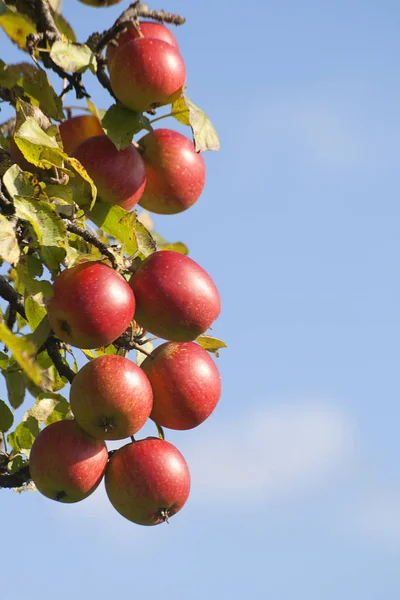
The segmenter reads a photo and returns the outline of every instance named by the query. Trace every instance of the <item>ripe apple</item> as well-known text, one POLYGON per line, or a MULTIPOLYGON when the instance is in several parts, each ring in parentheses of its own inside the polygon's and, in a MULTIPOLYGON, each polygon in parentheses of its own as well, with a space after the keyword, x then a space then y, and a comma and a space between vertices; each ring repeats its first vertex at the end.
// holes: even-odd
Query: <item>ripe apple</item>
POLYGON ((95 262, 84 262, 64 271, 56 277, 53 287, 53 295, 47 306, 47 312, 50 324, 56 336, 67 343, 80 348, 95 348, 110 344, 126 330, 133 319, 135 308, 135 299, 131 289, 123 277, 114 270, 103 263, 95 262))
POLYGON ((155 252, 145 259, 131 278, 129 283, 135 295, 136 301, 135 320, 146 330, 157 336, 173 341, 191 341, 207 330, 218 316, 221 309, 221 303, 218 291, 213 281, 203 268, 190 258, 175 251, 165 250, 155 252))
POLYGON ((216 406, 221 394, 221 380, 219 372, 213 360, 206 351, 194 342, 181 343, 177 342, 166 342, 155 349, 152 353, 141 365, 149 380, 153 390, 153 408, 150 416, 157 424, 171 429, 184 430, 196 427, 209 417, 216 406))
POLYGON ((92 178, 97 188, 99 196, 104 202, 119 206, 129 211, 139 200, 144 190, 146 181, 146 171, 143 159, 137 149, 132 144, 123 150, 118 151, 112 141, 105 134, 88 138, 73 150, 72 155, 80 161, 92 178))
POLYGON ((143 525, 156 525, 166 521, 183 507, 189 495, 190 489, 190 473, 185 459, 175 446, 164 440, 157 438, 150 437, 126 445, 119 449, 112 455, 106 470, 105 485, 108 497, 114 507, 122 516, 135 523, 143 525))
MULTIPOLYGON (((158 39, 170 44, 179 51, 178 43, 170 29, 160 23, 147 21, 140 21, 140 31, 142 36, 147 38, 158 39)), ((117 37, 117 44, 112 43, 108 44, 106 53, 108 64, 112 61, 117 46, 122 46, 131 40, 138 39, 140 36, 135 27, 131 25, 117 37)))
POLYGON ((74 379, 70 391, 70 399, 71 409, 77 422, 82 429, 95 438, 106 440, 116 440, 125 438, 136 433, 145 423, 149 417, 152 407, 153 396, 150 382, 141 368, 131 361, 121 356, 111 355, 106 355, 94 359, 86 364, 79 370, 74 379))
POLYGON ((108 458, 108 452, 104 441, 94 439, 81 429, 74 420, 66 420, 56 422, 44 428, 37 437, 31 449, 29 464, 31 476, 38 490, 44 495, 51 499, 67 503, 77 502, 87 497, 97 488, 104 474, 108 458))
POLYGON ((180 96, 186 77, 186 70, 184 62, 178 50, 170 44, 160 39, 154 39, 145 37, 132 40, 116 48, 111 62, 108 66, 112 90, 120 102, 134 111, 141 112, 171 103, 180 96))
POLYGON ((69 155, 80 143, 91 137, 99 135, 104 135, 104 131, 98 118, 94 115, 79 115, 66 120, 59 125, 59 129, 65 153, 69 155))
POLYGON ((201 154, 196 152, 192 141, 176 131, 165 129, 157 129, 141 138, 139 144, 143 150, 142 155, 146 168, 146 185, 139 203, 143 208, 159 214, 175 214, 186 210, 196 202, 203 189, 206 176, 206 170, 204 160, 201 154))

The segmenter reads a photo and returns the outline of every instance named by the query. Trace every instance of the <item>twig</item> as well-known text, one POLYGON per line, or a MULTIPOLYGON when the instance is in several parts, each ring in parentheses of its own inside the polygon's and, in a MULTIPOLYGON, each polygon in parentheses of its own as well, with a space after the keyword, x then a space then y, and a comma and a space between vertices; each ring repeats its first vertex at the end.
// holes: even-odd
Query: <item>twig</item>
POLYGON ((109 258, 115 270, 119 267, 115 257, 108 244, 103 242, 94 234, 87 230, 80 227, 69 220, 65 220, 66 222, 66 227, 68 231, 77 235, 97 248, 101 253, 109 258))
POLYGON ((16 121, 16 117, 11 117, 11 118, 1 124, 0 125, 0 133, 5 136, 11 135, 14 131, 16 121))
POLYGON ((181 25, 185 23, 186 19, 182 16, 166 12, 164 10, 158 11, 151 10, 146 4, 140 4, 140 0, 138 0, 132 4, 121 14, 112 27, 101 34, 100 38, 95 48, 95 53, 101 53, 108 43, 117 37, 120 32, 130 24, 131 21, 140 18, 150 18, 164 23, 165 22, 177 25, 181 25))
POLYGON ((74 372, 63 360, 61 355, 58 341, 52 336, 48 338, 45 347, 51 360, 53 361, 54 365, 61 377, 65 377, 71 384, 75 376, 74 372))

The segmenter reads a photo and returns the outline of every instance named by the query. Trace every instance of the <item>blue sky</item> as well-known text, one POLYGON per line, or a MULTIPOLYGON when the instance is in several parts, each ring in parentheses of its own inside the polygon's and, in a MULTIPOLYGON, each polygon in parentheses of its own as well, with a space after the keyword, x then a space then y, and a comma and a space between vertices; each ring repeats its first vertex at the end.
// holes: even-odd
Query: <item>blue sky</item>
MULTIPOLYGON (((144 529, 126 521, 110 508, 101 489, 80 505, 59 505, 36 494, 1 492, 3 550, 8 559, 1 583, 3 600, 43 599, 147 597, 161 595, 166 600, 269 598, 276 600, 396 600, 400 593, 398 558, 400 549, 399 402, 398 372, 400 325, 398 164, 400 145, 400 88, 398 71, 400 8, 397 2, 290 0, 251 3, 248 9, 241 1, 190 3, 174 0, 153 7, 186 14, 187 24, 176 33, 188 68, 188 95, 210 115, 221 137, 221 152, 207 155, 207 184, 200 201, 188 211, 175 217, 155 217, 156 227, 167 239, 187 241, 193 257, 212 275, 222 295, 223 312, 213 331, 230 345, 217 362, 223 378, 223 396, 213 416, 195 431, 167 433, 186 457, 192 474, 192 493, 185 508, 165 526, 144 529)), ((93 29, 106 29, 128 2, 101 11, 68 0, 64 11, 83 42, 93 29)), ((106 109, 111 101, 90 75, 85 78, 97 105, 106 109)), ((0 58, 17 62, 21 57, 0 32, 0 58)))

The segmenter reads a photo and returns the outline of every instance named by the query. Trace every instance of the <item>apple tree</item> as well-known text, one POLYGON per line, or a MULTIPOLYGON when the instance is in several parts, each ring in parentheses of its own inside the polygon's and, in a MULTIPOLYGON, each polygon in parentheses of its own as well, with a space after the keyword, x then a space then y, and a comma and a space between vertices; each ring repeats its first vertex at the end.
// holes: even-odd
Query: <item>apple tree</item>
MULTIPOLYGON (((225 344, 207 333, 222 309, 217 287, 206 271, 189 256, 184 242, 169 242, 153 229, 150 213, 173 215, 190 208, 200 198, 206 175, 202 151, 219 149, 218 137, 207 115, 187 97, 185 59, 172 27, 184 24, 182 16, 152 9, 138 1, 130 5, 106 31, 92 33, 85 42, 77 41, 72 25, 62 16, 60 0, 0 0, 0 28, 21 49, 21 61, 11 65, 0 52, 0 102, 12 108, 12 117, 0 124, 0 366, 7 396, 0 401, 0 487, 19 491, 36 489, 49 498, 65 503, 81 501, 94 491, 104 477, 109 501, 126 519, 148 526, 166 521, 184 505, 191 489, 188 465, 179 450, 165 439, 164 428, 180 430, 195 428, 211 415, 221 395, 221 381, 214 357, 225 344), (109 93, 109 106, 99 108, 89 92, 94 76, 109 93), (139 440, 134 437, 150 418, 154 423, 155 436, 139 440), (188 127, 186 136, 171 128, 174 118, 188 127), (107 451, 106 440, 125 440, 118 450, 107 451), (87 103, 73 115, 71 96, 87 103)), ((121 0, 80 0, 93 7, 105 7, 121 0)))

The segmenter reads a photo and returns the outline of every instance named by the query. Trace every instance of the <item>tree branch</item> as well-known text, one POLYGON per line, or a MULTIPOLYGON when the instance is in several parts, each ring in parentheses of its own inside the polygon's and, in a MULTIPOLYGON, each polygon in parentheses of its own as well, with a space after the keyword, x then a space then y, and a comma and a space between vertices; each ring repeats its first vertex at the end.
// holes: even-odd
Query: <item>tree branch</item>
POLYGON ((45 344, 45 348, 54 365, 61 377, 65 377, 70 383, 74 380, 75 374, 73 370, 64 362, 60 353, 60 349, 58 340, 53 336, 48 338, 45 344))
POLYGON ((4 473, 0 471, 0 488, 16 488, 21 487, 28 483, 31 479, 29 464, 25 465, 15 473, 4 473))
POLYGON ((108 43, 117 37, 119 33, 128 26, 129 26, 132 21, 139 18, 150 18, 164 23, 165 22, 177 25, 181 25, 185 23, 186 19, 182 16, 166 12, 164 10, 158 11, 151 10, 146 4, 141 4, 139 0, 132 4, 121 14, 112 27, 101 34, 94 49, 96 53, 101 53, 108 43))
POLYGON ((77 235, 97 248, 103 255, 107 256, 112 263, 114 269, 118 269, 118 265, 114 255, 108 244, 103 242, 93 233, 87 230, 80 227, 72 222, 68 220, 64 219, 66 222, 66 227, 68 231, 77 235))

